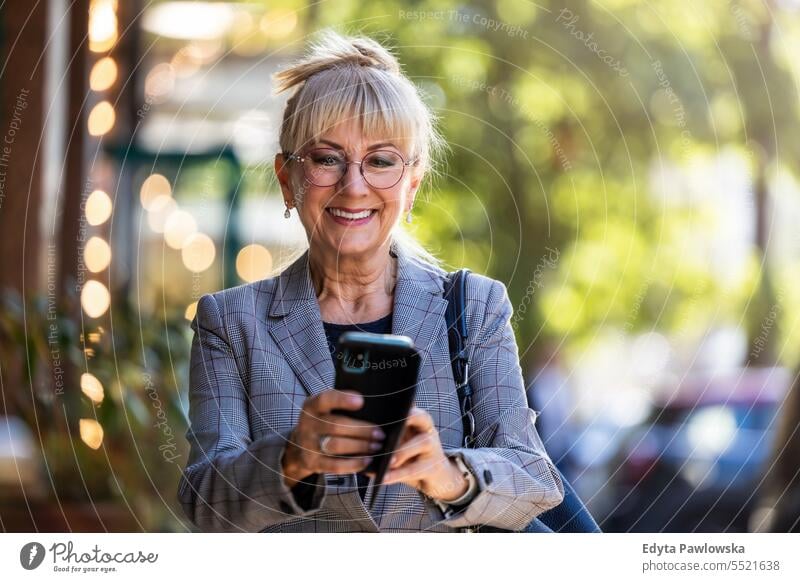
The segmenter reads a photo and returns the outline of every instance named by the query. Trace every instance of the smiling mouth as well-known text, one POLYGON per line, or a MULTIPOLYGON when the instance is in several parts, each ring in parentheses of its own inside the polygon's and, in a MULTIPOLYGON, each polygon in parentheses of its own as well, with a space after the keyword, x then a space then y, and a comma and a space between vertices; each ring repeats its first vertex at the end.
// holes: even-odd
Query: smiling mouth
POLYGON ((325 209, 327 213, 333 217, 337 222, 349 224, 360 223, 368 221, 373 215, 377 213, 377 209, 346 209, 334 207, 329 207, 325 209))

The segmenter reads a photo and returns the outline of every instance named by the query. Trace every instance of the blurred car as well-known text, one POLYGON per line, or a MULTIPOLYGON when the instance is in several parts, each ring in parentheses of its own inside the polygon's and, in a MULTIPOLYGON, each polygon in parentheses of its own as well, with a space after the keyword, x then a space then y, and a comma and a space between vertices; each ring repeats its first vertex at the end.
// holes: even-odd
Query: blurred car
POLYGON ((783 368, 746 368, 723 374, 687 378, 657 401, 647 421, 631 430, 624 438, 613 462, 610 483, 615 501, 607 518, 601 524, 605 531, 630 532, 746 532, 750 514, 755 507, 777 427, 776 418, 788 390, 791 375, 783 368))

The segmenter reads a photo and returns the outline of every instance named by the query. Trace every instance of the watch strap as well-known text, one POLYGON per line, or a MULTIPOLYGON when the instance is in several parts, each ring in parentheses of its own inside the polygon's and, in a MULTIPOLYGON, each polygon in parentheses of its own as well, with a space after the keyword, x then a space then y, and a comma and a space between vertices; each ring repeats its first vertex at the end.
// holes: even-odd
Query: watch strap
POLYGON ((474 498, 478 491, 478 483, 477 479, 468 466, 461 455, 457 454, 452 457, 468 482, 468 487, 466 492, 458 498, 447 502, 432 498, 434 502, 440 509, 446 518, 450 517, 465 506, 474 498))

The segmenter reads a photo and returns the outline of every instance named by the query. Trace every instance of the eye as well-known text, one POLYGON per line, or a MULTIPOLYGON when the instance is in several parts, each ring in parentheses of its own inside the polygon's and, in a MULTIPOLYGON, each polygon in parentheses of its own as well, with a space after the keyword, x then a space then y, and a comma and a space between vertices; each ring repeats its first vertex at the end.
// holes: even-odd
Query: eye
POLYGON ((386 152, 384 153, 380 153, 370 156, 367 161, 368 165, 375 168, 389 168, 397 165, 401 162, 397 155, 390 152, 386 152))
POLYGON ((310 157, 315 164, 325 167, 334 167, 343 163, 343 158, 332 152, 313 152, 310 157))

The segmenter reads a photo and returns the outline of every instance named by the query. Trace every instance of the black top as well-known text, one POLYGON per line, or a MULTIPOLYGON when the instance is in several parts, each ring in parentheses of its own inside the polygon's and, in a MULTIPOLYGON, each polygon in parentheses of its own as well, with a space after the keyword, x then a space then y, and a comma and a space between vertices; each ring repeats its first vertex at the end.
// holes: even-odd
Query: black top
MULTIPOLYGON (((342 324, 323 322, 326 337, 335 365, 340 356, 338 345, 339 337, 344 333, 350 331, 357 331, 381 334, 387 334, 391 333, 392 320, 393 314, 389 314, 375 321, 353 324, 342 324)), ((299 505, 304 508, 309 507, 313 492, 314 483, 318 476, 314 474, 301 481, 291 489, 299 505)), ((359 493, 363 501, 369 481, 363 473, 356 473, 359 493)))
POLYGON ((342 324, 323 322, 323 325, 331 354, 335 362, 339 354, 338 345, 338 340, 343 333, 350 331, 357 331, 381 334, 391 334, 392 312, 382 318, 371 322, 354 324, 342 324))

